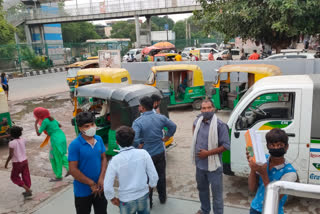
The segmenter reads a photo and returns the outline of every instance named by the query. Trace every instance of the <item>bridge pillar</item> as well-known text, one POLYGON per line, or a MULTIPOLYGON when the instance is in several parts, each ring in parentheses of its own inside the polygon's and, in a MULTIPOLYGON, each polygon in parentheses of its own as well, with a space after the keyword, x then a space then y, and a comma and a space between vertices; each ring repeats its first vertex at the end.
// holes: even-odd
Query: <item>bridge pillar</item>
POLYGON ((151 28, 152 24, 151 20, 151 16, 146 16, 147 30, 146 28, 147 32, 147 42, 150 46, 151 44, 151 28))
POLYGON ((135 21, 136 37, 136 48, 140 48, 141 47, 140 32, 140 28, 139 17, 137 14, 135 17, 135 21))
POLYGON ((24 26, 26 37, 26 41, 28 45, 31 45, 32 43, 31 31, 30 26, 25 24, 24 26))

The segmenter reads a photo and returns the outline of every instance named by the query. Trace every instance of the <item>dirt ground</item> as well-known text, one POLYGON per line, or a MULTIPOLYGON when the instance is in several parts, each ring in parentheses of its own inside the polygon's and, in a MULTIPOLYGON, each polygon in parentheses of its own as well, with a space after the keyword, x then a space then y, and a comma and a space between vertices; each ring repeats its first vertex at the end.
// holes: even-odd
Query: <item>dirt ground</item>
MULTIPOLYGON (((36 187, 33 193, 37 196, 33 200, 27 201, 21 200, 21 195, 19 200, 12 200, 16 197, 21 194, 22 190, 10 182, 9 175, 10 169, 4 169, 4 165, 8 154, 8 149, 6 144, 0 144, 0 177, 2 181, 0 186, 2 191, 7 193, 11 197, 0 196, 0 213, 24 213, 31 210, 35 206, 62 188, 72 183, 72 178, 69 178, 58 184, 53 184, 48 182, 50 177, 54 177, 48 157, 49 146, 42 149, 38 147, 44 139, 44 136, 37 137, 34 128, 34 117, 32 113, 33 109, 40 106, 49 109, 53 117, 61 123, 62 128, 66 135, 69 144, 75 137, 74 128, 71 123, 73 107, 69 99, 69 94, 66 92, 55 95, 28 100, 14 101, 10 102, 10 110, 12 118, 16 125, 21 126, 24 128, 23 136, 27 141, 27 153, 31 175, 36 179, 32 182, 36 187)), ((177 125, 177 131, 174 137, 175 143, 167 152, 167 190, 169 195, 179 198, 198 200, 198 192, 196 188, 195 175, 195 167, 191 164, 190 149, 192 134, 192 124, 199 111, 193 111, 192 108, 185 107, 185 108, 170 110, 170 119, 174 121, 177 125)), ((224 176, 224 191, 225 205, 248 208, 254 195, 249 193, 247 186, 247 178, 228 176, 224 176)), ((293 198, 286 204, 286 211, 289 213, 320 213, 320 209, 316 200, 310 200, 297 198, 293 198)), ((228 112, 220 112, 216 115, 222 120, 227 122, 229 114, 228 112)))

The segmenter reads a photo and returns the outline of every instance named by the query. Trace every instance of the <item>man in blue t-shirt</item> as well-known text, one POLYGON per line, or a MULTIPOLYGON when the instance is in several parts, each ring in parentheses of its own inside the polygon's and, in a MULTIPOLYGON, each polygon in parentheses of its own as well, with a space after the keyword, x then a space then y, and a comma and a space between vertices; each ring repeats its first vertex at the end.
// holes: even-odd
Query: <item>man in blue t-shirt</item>
POLYGON ((69 171, 74 178, 74 185, 75 205, 77 214, 90 214, 92 205, 94 209, 95 214, 107 214, 107 201, 103 193, 104 176, 106 171, 107 163, 105 152, 106 150, 102 138, 96 135, 96 131, 95 118, 93 114, 89 112, 81 112, 76 117, 76 122, 80 132, 79 136, 71 142, 68 149, 69 171))
MULTIPOLYGON (((297 179, 297 175, 296 171, 291 164, 286 162, 284 156, 288 149, 288 137, 284 130, 277 128, 270 130, 266 135, 267 147, 271 156, 267 155, 267 163, 262 166, 257 165, 249 156, 247 152, 247 156, 251 170, 248 180, 249 190, 253 192, 257 191, 255 196, 251 204, 250 214, 261 214, 263 208, 265 188, 270 182, 281 180, 282 181, 288 181, 295 182, 297 179)), ((284 214, 283 207, 287 199, 287 195, 281 195, 279 203, 279 207, 278 214, 284 214)))

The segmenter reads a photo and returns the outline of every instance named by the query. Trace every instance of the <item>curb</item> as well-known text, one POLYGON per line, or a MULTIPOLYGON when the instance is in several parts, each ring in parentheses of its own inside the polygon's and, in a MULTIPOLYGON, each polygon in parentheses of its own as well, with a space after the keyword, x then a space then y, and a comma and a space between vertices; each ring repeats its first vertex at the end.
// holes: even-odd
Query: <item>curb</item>
POLYGON ((38 70, 24 71, 23 73, 17 72, 13 72, 7 73, 9 79, 21 78, 26 77, 30 77, 40 75, 55 73, 60 72, 65 72, 66 70, 66 68, 64 67, 54 67, 56 68, 51 68, 43 70, 38 70))

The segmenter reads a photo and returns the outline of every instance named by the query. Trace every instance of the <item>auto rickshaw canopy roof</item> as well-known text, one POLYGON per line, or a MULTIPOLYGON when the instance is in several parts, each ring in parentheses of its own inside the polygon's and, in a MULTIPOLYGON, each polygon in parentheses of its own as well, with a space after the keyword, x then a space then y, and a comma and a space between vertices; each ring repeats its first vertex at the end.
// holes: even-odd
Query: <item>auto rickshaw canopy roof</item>
POLYGON ((227 65, 220 67, 218 73, 222 73, 239 72, 249 73, 267 76, 272 76, 281 75, 282 73, 279 67, 275 66, 276 65, 260 64, 237 64, 235 65, 227 65))
POLYGON ((156 94, 162 97, 161 92, 156 88, 151 86, 140 84, 135 84, 131 85, 125 84, 98 83, 97 84, 93 84, 79 87, 75 89, 75 93, 77 97, 91 97, 103 99, 108 100, 122 101, 126 102, 130 106, 135 106, 139 105, 141 98, 145 96, 151 96, 152 94, 156 94))
POLYGON ((93 59, 91 60, 87 60, 74 63, 70 65, 66 66, 66 68, 71 68, 78 67, 83 68, 89 65, 94 64, 98 64, 99 62, 99 60, 93 59))
POLYGON ((127 77, 128 81, 130 84, 132 83, 131 78, 129 73, 126 69, 122 68, 86 68, 88 69, 83 69, 77 72, 77 75, 78 77, 83 76, 91 76, 89 75, 99 76, 102 82, 115 83, 121 83, 121 78, 126 77, 127 77))
POLYGON ((203 74, 202 71, 199 66, 191 64, 173 64, 175 65, 171 65, 153 66, 151 69, 153 73, 162 72, 175 72, 188 71, 192 71, 193 73, 193 86, 203 86, 204 84, 203 74))
POLYGON ((169 57, 170 56, 175 56, 179 54, 176 53, 159 53, 155 55, 155 57, 160 56, 165 56, 169 57))
POLYGON ((100 58, 97 56, 90 56, 92 57, 88 57, 87 60, 98 60, 100 58))

